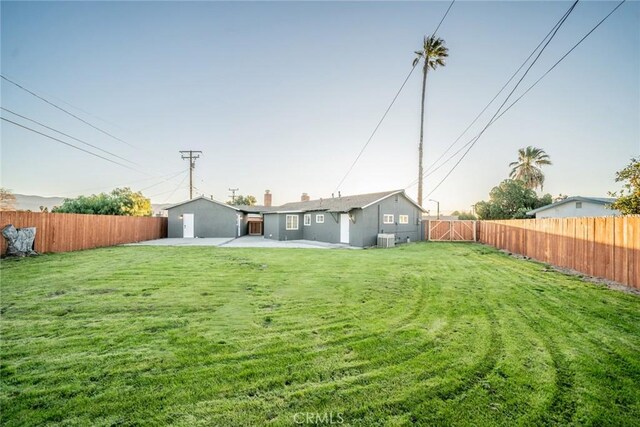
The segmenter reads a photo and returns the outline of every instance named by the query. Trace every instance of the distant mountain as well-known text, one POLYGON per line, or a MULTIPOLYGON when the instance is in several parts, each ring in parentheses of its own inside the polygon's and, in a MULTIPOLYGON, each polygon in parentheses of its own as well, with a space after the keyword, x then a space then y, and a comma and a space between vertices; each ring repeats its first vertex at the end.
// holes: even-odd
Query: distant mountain
POLYGON ((65 198, 59 197, 45 197, 33 195, 14 194, 16 198, 15 206, 17 210, 29 210, 33 212, 40 212, 40 206, 46 207, 50 210, 55 206, 61 205, 65 198))
MULTIPOLYGON (((32 195, 14 194, 16 198, 15 206, 16 210, 28 210, 34 212, 39 212, 41 206, 46 207, 50 210, 54 207, 62 204, 65 198, 61 197, 47 197, 32 195)), ((171 205, 171 204, 166 203, 164 204, 152 204, 152 207, 154 214, 162 210, 171 205)))

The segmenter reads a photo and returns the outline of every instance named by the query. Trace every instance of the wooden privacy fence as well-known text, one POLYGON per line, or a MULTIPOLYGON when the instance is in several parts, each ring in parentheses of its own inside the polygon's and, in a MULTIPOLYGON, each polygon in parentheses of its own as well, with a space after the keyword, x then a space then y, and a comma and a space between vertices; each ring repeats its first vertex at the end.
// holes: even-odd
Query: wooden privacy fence
MULTIPOLYGON (((40 253, 53 252, 64 252, 117 245, 167 237, 167 217, 132 217, 124 216, 26 212, 4 211, 0 213, 0 230, 9 224, 13 224, 16 228, 27 227, 36 227, 35 250, 40 253)), ((6 251, 6 240, 2 237, 1 254, 4 255, 6 251)))
POLYGON ((558 266, 573 269, 589 275, 609 279, 628 285, 640 288, 640 216, 530 219, 522 220, 480 221, 479 234, 479 241, 501 249, 527 256, 537 260, 558 266))
POLYGON ((470 220, 430 220, 425 222, 425 235, 428 241, 476 241, 477 234, 476 231, 476 221, 470 220))

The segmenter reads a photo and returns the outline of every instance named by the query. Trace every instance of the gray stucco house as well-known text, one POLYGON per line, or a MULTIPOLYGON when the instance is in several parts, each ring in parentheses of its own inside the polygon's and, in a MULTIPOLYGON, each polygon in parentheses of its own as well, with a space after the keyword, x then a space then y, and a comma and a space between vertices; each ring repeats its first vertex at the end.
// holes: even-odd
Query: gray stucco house
POLYGON ((214 199, 203 196, 189 200, 167 207, 168 215, 168 238, 192 238, 221 237, 234 238, 249 234, 254 235, 262 235, 262 211, 270 209, 263 206, 232 206, 214 199))
POLYGON ((375 246, 378 233, 394 234, 398 242, 422 240, 421 216, 425 211, 406 195, 402 189, 376 193, 311 200, 304 194, 300 202, 289 203, 275 207, 270 206, 271 194, 265 194, 265 206, 233 206, 203 196, 168 207, 168 237, 239 237, 249 234, 277 240, 313 240, 331 243, 343 243, 358 247, 375 246))
POLYGON ((424 210, 407 196, 402 189, 392 191, 305 201, 290 203, 280 206, 276 210, 263 213, 265 238, 280 240, 315 240, 332 243, 345 243, 353 246, 364 247, 376 245, 378 233, 394 234, 397 241, 422 240, 421 217, 424 210))
POLYGON ((548 205, 543 206, 537 209, 527 212, 527 215, 535 216, 535 218, 553 218, 576 217, 590 217, 605 216, 620 215, 620 211, 610 208, 610 205, 616 200, 613 198, 587 197, 579 196, 572 196, 548 205))

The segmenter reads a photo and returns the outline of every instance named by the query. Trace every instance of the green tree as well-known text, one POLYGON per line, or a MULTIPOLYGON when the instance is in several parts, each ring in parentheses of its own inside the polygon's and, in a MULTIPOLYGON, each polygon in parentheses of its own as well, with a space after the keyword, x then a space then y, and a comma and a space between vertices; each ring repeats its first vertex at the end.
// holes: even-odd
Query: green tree
POLYGON ((623 182, 623 189, 618 192, 609 192, 610 195, 617 198, 610 208, 619 210, 623 215, 636 214, 640 214, 640 158, 632 158, 630 163, 624 168, 616 173, 616 182, 623 182))
POLYGON ((475 204, 475 210, 479 218, 487 220, 496 219, 507 219, 528 218, 526 212, 548 204, 552 204, 552 197, 549 193, 539 198, 534 190, 526 187, 523 181, 518 180, 506 179, 490 191, 490 201, 481 201, 475 204))
POLYGON ((422 207, 423 201, 423 150, 424 128, 424 118, 427 74, 429 69, 435 70, 439 66, 445 66, 445 60, 448 56, 448 50, 443 39, 432 36, 428 37, 424 36, 422 50, 415 51, 416 57, 413 62, 414 68, 424 58, 422 87, 421 106, 420 134, 419 149, 419 167, 418 174, 419 174, 417 203, 422 207))
POLYGON ((74 213, 87 214, 110 215, 133 216, 152 216, 152 209, 150 200, 143 196, 141 192, 133 192, 129 187, 115 189, 110 193, 103 193, 86 196, 82 196, 72 199, 65 199, 62 205, 53 208, 51 212, 60 213, 74 213))
POLYGON ((235 197, 235 201, 228 200, 227 204, 237 206, 243 205, 250 206, 254 206, 258 203, 255 197, 251 195, 244 196, 240 195, 239 195, 235 197))
POLYGON ((552 165, 550 158, 543 149, 530 146, 518 150, 518 160, 509 164, 512 169, 509 177, 524 182, 526 188, 531 189, 535 189, 539 187, 543 191, 545 177, 541 167, 545 165, 552 165))
POLYGON ((452 212, 451 216, 457 216, 459 220, 476 220, 477 218, 473 213, 469 212, 461 211, 457 211, 452 212))
POLYGON ((4 187, 0 187, 0 211, 11 211, 15 210, 16 197, 9 189, 4 187))

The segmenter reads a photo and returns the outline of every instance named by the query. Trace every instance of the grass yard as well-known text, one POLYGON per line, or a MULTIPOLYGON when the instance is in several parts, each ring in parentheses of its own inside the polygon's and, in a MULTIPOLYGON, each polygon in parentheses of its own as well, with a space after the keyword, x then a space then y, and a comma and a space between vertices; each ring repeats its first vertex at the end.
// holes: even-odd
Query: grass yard
POLYGON ((226 426, 320 424, 364 425, 639 425, 640 416, 640 297, 595 286, 555 272, 545 272, 542 264, 514 259, 480 244, 418 244, 384 250, 233 249, 202 247, 120 247, 2 261, 1 424, 6 425, 213 425, 226 426))

